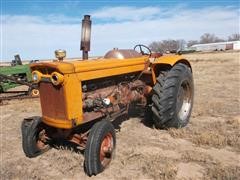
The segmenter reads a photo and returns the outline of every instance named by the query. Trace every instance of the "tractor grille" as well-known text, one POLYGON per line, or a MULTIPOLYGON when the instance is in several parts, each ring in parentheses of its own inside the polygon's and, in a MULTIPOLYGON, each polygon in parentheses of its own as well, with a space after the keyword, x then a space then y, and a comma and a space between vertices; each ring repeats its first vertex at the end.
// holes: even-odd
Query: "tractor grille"
POLYGON ((47 82, 41 82, 40 85, 40 97, 42 112, 43 116, 46 116, 50 118, 58 119, 62 119, 62 120, 66 119, 66 109, 64 95, 64 91, 62 86, 57 87, 52 84, 53 83, 47 82))

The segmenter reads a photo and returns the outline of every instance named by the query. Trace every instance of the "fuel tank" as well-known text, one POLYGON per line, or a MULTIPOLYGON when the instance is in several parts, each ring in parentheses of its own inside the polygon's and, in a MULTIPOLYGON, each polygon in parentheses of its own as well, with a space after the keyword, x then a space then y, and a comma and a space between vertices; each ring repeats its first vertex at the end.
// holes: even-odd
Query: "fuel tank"
POLYGON ((134 58, 141 57, 142 55, 136 51, 131 49, 118 49, 114 48, 114 49, 109 51, 105 54, 104 59, 121 59, 134 58))

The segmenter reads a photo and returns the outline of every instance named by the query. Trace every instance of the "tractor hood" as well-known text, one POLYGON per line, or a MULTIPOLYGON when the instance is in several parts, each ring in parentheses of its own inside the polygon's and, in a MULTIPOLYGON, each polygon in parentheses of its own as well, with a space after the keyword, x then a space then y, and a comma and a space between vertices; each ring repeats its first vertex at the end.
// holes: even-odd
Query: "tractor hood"
MULTIPOLYGON (((140 72, 146 69, 150 61, 149 56, 145 55, 140 57, 121 59, 111 58, 107 59, 107 58, 92 59, 88 60, 74 59, 66 59, 63 61, 44 62, 32 64, 31 67, 31 71, 36 71, 46 76, 53 75, 54 72, 59 73, 63 75, 70 74, 76 74, 79 80, 88 80, 111 76, 136 72, 140 72)), ((165 55, 167 56, 162 56, 158 58, 154 58, 154 60, 151 64, 153 69, 160 64, 167 64, 172 66, 178 62, 181 62, 189 64, 182 56, 176 55, 165 55)))
POLYGON ((148 60, 148 56, 140 56, 142 57, 123 59, 105 59, 105 58, 86 60, 76 59, 75 61, 69 60, 50 62, 45 62, 35 63, 30 65, 32 71, 42 69, 54 69, 59 72, 63 74, 79 73, 83 72, 99 70, 105 69, 105 70, 114 68, 119 67, 127 67, 131 68, 131 66, 140 65, 138 64, 143 64, 148 60))
POLYGON ((51 68, 56 70, 61 73, 65 74, 74 73, 75 69, 74 64, 69 62, 61 62, 55 61, 57 62, 40 62, 31 64, 30 67, 32 71, 34 70, 46 68, 51 68))

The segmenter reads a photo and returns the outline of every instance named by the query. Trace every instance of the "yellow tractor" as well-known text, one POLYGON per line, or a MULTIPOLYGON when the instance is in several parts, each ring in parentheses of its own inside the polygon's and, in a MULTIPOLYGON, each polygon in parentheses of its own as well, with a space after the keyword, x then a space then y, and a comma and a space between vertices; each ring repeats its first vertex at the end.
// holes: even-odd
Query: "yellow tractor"
POLYGON ((90 43, 91 23, 90 16, 86 15, 83 20, 81 48, 83 55, 83 59, 70 60, 66 59, 66 51, 62 50, 55 51, 56 59, 51 62, 43 62, 31 64, 32 78, 39 88, 42 113, 42 117, 32 117, 24 119, 22 125, 22 138, 23 150, 27 157, 36 157, 50 148, 55 139, 62 141, 71 143, 78 149, 84 153, 84 167, 86 174, 90 176, 96 175, 104 170, 109 164, 113 157, 116 143, 115 127, 113 125, 114 120, 132 111, 132 107, 139 107, 146 115, 146 121, 152 121, 155 128, 162 129, 183 127, 187 125, 192 111, 194 90, 193 83, 192 70, 189 62, 180 55, 176 54, 172 55, 163 55, 159 53, 154 53, 146 46, 138 44, 132 49, 113 49, 106 53, 104 57, 95 59, 88 59, 88 52, 90 49, 90 43))

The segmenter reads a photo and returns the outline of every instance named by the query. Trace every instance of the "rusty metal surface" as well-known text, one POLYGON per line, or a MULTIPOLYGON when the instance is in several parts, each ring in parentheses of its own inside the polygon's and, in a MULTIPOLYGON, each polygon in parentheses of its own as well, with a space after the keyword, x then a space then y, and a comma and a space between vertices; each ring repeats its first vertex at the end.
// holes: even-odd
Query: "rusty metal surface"
POLYGON ((84 123, 94 120, 104 117, 108 117, 107 116, 111 117, 112 114, 118 112, 120 112, 120 108, 116 105, 114 106, 110 106, 112 107, 98 109, 97 111, 86 112, 85 111, 83 115, 84 123))
POLYGON ((46 147, 46 145, 52 144, 50 145, 55 145, 59 146, 58 142, 60 141, 58 140, 67 141, 68 141, 75 144, 76 145, 71 147, 76 148, 79 150, 84 150, 86 145, 88 135, 90 131, 90 128, 81 128, 81 131, 74 129, 63 129, 55 128, 42 124, 40 132, 38 136, 37 145, 41 149, 46 147))
POLYGON ((147 102, 147 97, 148 95, 151 91, 151 87, 146 85, 143 81, 139 80, 137 80, 133 82, 122 82, 117 85, 113 85, 105 88, 98 89, 94 91, 85 93, 83 95, 83 109, 84 111, 83 116, 84 122, 92 121, 93 120, 104 117, 111 117, 113 113, 114 114, 121 113, 124 108, 127 109, 130 103, 134 102, 139 106, 146 106, 147 102), (108 105, 104 104, 104 99, 108 99, 109 103, 108 105))
POLYGON ((85 149, 87 141, 89 130, 88 132, 81 134, 76 134, 78 133, 72 134, 72 135, 68 137, 68 141, 69 141, 77 145, 78 145, 78 149, 83 150, 85 149))
POLYGON ((40 93, 40 97, 42 112, 43 116, 50 117, 58 119, 67 119, 66 114, 66 109, 65 104, 63 87, 61 86, 59 87, 55 86, 54 87, 52 83, 42 82, 41 82, 39 86, 40 93))
POLYGON ((99 118, 104 117, 104 114, 103 113, 99 111, 100 112, 91 111, 93 112, 84 112, 83 116, 84 122, 85 123, 99 118))
POLYGON ((141 57, 142 55, 136 51, 131 49, 114 49, 109 51, 105 54, 104 58, 107 59, 121 59, 132 58, 141 57))
POLYGON ((113 156, 112 155, 115 147, 114 146, 114 142, 113 137, 111 133, 107 133, 103 139, 100 146, 100 161, 103 167, 107 167, 110 162, 111 162, 113 156))
POLYGON ((95 91, 83 93, 83 97, 82 95, 83 100, 88 98, 92 98, 93 99, 99 97, 100 94, 102 96, 100 97, 105 97, 112 93, 115 88, 116 90, 117 86, 107 86, 109 87, 93 90, 95 91))

